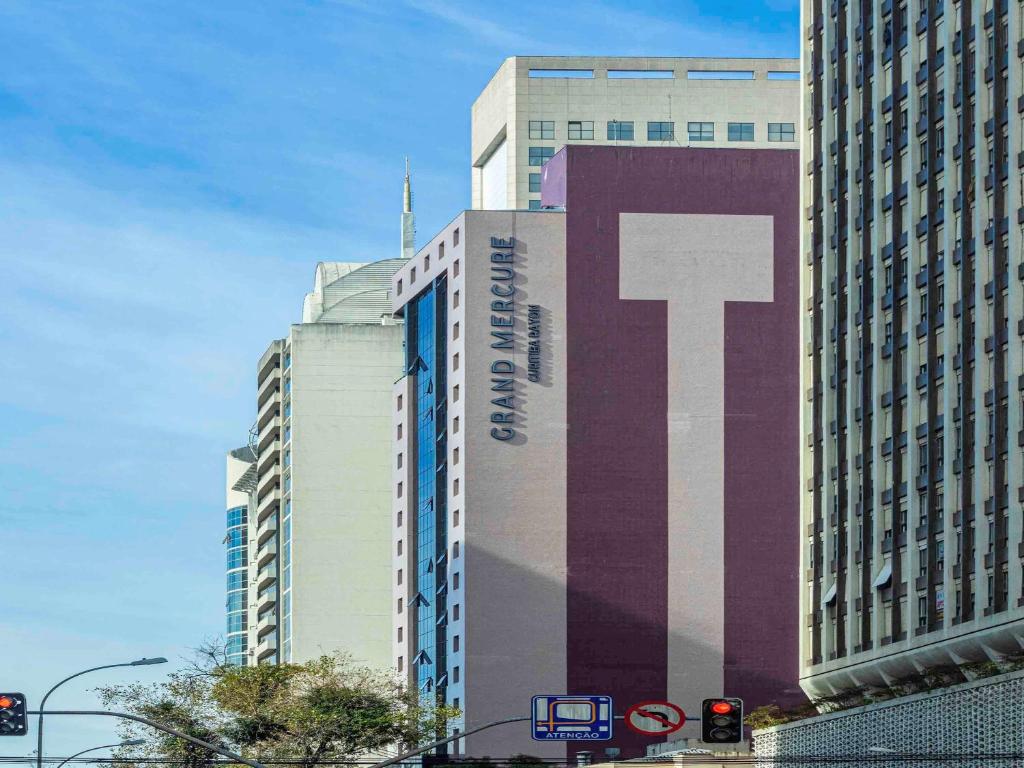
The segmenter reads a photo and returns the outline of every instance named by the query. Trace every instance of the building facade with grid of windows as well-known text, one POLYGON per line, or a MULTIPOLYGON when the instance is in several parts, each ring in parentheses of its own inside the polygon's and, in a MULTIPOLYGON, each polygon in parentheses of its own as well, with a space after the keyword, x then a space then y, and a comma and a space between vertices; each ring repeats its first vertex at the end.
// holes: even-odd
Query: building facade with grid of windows
POLYGON ((1024 243, 1021 193, 1024 19, 1020 0, 804 0, 804 211, 804 415, 801 680, 808 694, 825 695, 855 687, 881 687, 928 667, 994 659, 1024 646, 1024 406, 1024 243))
MULTIPOLYGON (((461 709, 455 730, 527 712, 532 695, 546 691, 599 691, 612 696, 620 712, 634 702, 667 699, 698 712, 702 696, 739 695, 751 706, 802 702, 798 681, 799 411, 799 159, 797 150, 564 146, 544 168, 543 195, 548 211, 464 211, 393 275, 393 306, 406 322, 405 371, 392 391, 392 662, 411 687, 461 709)), ((475 756, 525 753, 563 760, 583 744, 531 742, 525 729, 509 727, 460 738, 450 751, 475 756)), ((626 757, 641 755, 649 740, 617 726, 614 743, 626 757)), ((688 723, 681 735, 695 738, 698 726, 688 723)))
POLYGON ((390 477, 390 399, 393 382, 401 375, 403 331, 391 314, 390 280, 405 258, 366 263, 318 263, 314 288, 305 298, 301 323, 292 325, 287 338, 272 341, 257 365, 257 419, 252 431, 255 466, 248 522, 247 664, 300 662, 339 650, 359 662, 381 668, 390 666, 390 477))
POLYGON ((792 59, 728 59, 608 57, 513 57, 505 61, 472 106, 472 208, 494 210, 540 208, 540 170, 555 152, 567 143, 660 146, 719 146, 796 149, 800 106, 799 61, 792 59))

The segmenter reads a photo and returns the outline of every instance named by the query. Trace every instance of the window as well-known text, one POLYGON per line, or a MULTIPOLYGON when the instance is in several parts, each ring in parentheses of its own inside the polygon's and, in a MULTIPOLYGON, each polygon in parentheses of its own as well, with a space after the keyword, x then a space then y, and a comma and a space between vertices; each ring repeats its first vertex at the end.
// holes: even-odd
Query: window
POLYGON ((653 141, 667 141, 674 140, 674 122, 647 122, 647 139, 653 141))
POLYGON ((795 141, 795 123, 768 123, 768 142, 790 142, 795 141))
POLYGON ((530 166, 542 166, 554 155, 554 149, 550 147, 534 147, 530 146, 528 152, 530 166))
POLYGON ((398 626, 397 631, 397 642, 401 643, 402 641, 403 643, 403 628, 398 626))
POLYGON ((416 269, 417 268, 413 267, 410 269, 409 278, 410 284, 414 283, 416 279, 416 269))
POLYGON ((397 454, 396 469, 401 469, 403 465, 403 455, 401 452, 397 454))
POLYGON ((401 557, 403 550, 403 540, 399 539, 396 544, 396 554, 401 557))
POLYGON ((541 201, 537 199, 532 199, 528 201, 528 210, 541 210, 541 201))
POLYGON ((452 588, 457 591, 460 587, 460 573, 457 572, 452 575, 452 588))
POLYGON ((453 307, 458 308, 460 304, 460 291, 455 291, 453 295, 453 307))
POLYGON ((460 242, 460 229, 456 228, 453 232, 453 246, 458 246, 460 242))
POLYGON ((634 125, 633 121, 620 121, 615 120, 607 122, 607 140, 627 140, 632 141, 634 138, 634 125))
POLYGON ((401 614, 403 609, 403 600, 400 596, 397 600, 397 613, 401 614))
POLYGON ((403 434, 402 424, 398 424, 397 427, 397 439, 400 440, 402 439, 402 432, 403 434))
POLYGON ((728 125, 728 141, 754 141, 754 123, 734 123, 730 122, 728 125))
POLYGON ((453 620, 460 620, 460 605, 456 603, 453 607, 453 620))
POLYGON ((396 492, 398 498, 402 498, 403 494, 403 483, 398 481, 397 485, 396 492))
POLYGON ((460 555, 460 542, 456 540, 453 544, 453 556, 452 554, 453 559, 457 559, 460 555))
POLYGON ((396 527, 401 527, 403 523, 403 510, 398 510, 396 517, 396 527))
POLYGON ((688 130, 688 136, 690 141, 714 141, 714 122, 690 122, 687 124, 688 130))
POLYGON ((453 332, 452 330, 453 340, 458 340, 460 333, 460 323, 456 322, 453 326, 453 332))
POLYGON ((541 173, 529 173, 529 192, 534 193, 539 193, 541 190, 541 173))
POLYGON ((424 258, 423 268, 424 272, 425 272, 429 271, 430 265, 430 256, 426 255, 424 258))
POLYGON ((401 394, 397 396, 396 404, 397 404, 396 410, 401 411, 401 410, 403 406, 403 397, 401 394))
POLYGON ((403 671, 404 663, 404 658, 400 655, 397 660, 397 666, 398 672, 402 672, 403 671))
POLYGON ((438 259, 443 260, 445 256, 445 244, 442 240, 438 247, 438 259))
POLYGON ((453 483, 453 495, 459 495, 460 489, 460 480, 456 478, 453 483))
POLYGON ((455 353, 453 356, 453 370, 458 370, 460 362, 459 353, 455 353))
POLYGON ((460 394, 460 386, 456 384, 453 388, 453 401, 456 402, 459 400, 460 394))
POLYGON ((460 666, 457 665, 453 667, 453 671, 452 680, 454 684, 460 682, 460 666))
POLYGON ((539 121, 531 120, 529 123, 529 139, 554 139, 554 121, 539 121))
POLYGON ((568 121, 568 138, 571 140, 593 140, 594 136, 594 125, 593 121, 568 121))
POLYGON ((397 295, 401 295, 403 290, 403 282, 400 278, 397 282, 397 289, 396 291, 397 295))
POLYGON ((453 276, 458 277, 460 273, 460 260, 456 259, 453 266, 453 276))
POLYGON ((453 635, 453 652, 459 652, 461 644, 459 635, 453 635))
POLYGON ((453 465, 458 465, 460 458, 460 449, 457 447, 453 449, 453 465))
POLYGON ((453 420, 453 433, 458 433, 460 425, 460 420, 457 415, 453 420))

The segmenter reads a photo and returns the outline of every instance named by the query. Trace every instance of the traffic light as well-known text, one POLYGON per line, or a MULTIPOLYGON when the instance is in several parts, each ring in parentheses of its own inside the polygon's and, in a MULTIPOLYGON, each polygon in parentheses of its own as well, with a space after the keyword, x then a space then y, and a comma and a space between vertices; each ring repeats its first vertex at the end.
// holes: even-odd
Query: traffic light
POLYGON ((703 700, 701 714, 701 725, 702 741, 706 743, 739 743, 743 738, 743 700, 732 698, 714 698, 703 700))
POLYGON ((21 736, 27 734, 27 709, 24 695, 20 693, 0 693, 0 736, 21 736))

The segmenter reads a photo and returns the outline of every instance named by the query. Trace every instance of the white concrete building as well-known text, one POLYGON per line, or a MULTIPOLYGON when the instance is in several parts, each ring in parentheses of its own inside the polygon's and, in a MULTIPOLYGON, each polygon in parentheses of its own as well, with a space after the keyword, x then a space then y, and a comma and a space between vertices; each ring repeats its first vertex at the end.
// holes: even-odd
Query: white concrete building
POLYGON ((801 104, 798 59, 663 58, 629 57, 519 57, 507 58, 472 105, 472 208, 493 210, 540 208, 540 167, 567 142, 591 145, 796 148, 801 104))
POLYGON ((803 7, 805 93, 804 276, 804 500, 802 686, 815 697, 858 688, 886 688, 931 667, 995 660, 1024 649, 1024 389, 1022 251, 1024 240, 1021 180, 1024 71, 1017 45, 1024 16, 1020 3, 881 1, 844 5, 805 0, 803 7))
POLYGON ((301 662, 335 650, 350 654, 357 662, 382 668, 390 665, 390 520, 391 393, 393 382, 402 375, 402 327, 391 316, 390 277, 405 261, 401 258, 368 263, 319 263, 314 288, 304 299, 302 323, 292 326, 286 338, 273 341, 257 364, 258 412, 253 441, 257 454, 255 491, 249 517, 249 550, 248 663, 301 662))

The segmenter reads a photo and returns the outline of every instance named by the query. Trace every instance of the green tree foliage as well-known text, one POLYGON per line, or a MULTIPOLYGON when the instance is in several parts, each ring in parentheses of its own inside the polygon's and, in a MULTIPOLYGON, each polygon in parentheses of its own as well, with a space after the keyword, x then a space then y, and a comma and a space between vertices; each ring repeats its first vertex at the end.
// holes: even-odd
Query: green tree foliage
MULTIPOLYGON (((225 665, 217 654, 208 651, 191 671, 170 675, 167 682, 146 686, 115 686, 101 691, 107 704, 119 706, 256 759, 295 761, 306 768, 312 768, 326 761, 349 764, 398 749, 407 749, 431 741, 445 732, 447 719, 459 715, 455 709, 423 702, 415 691, 408 690, 390 673, 358 667, 342 656, 325 656, 305 663, 240 667, 225 665)), ((207 751, 161 735, 140 750, 118 756, 128 764, 136 757, 157 757, 184 761, 187 768, 201 768, 214 758, 207 751)), ((125 728, 134 736, 144 735, 138 725, 125 728)))

